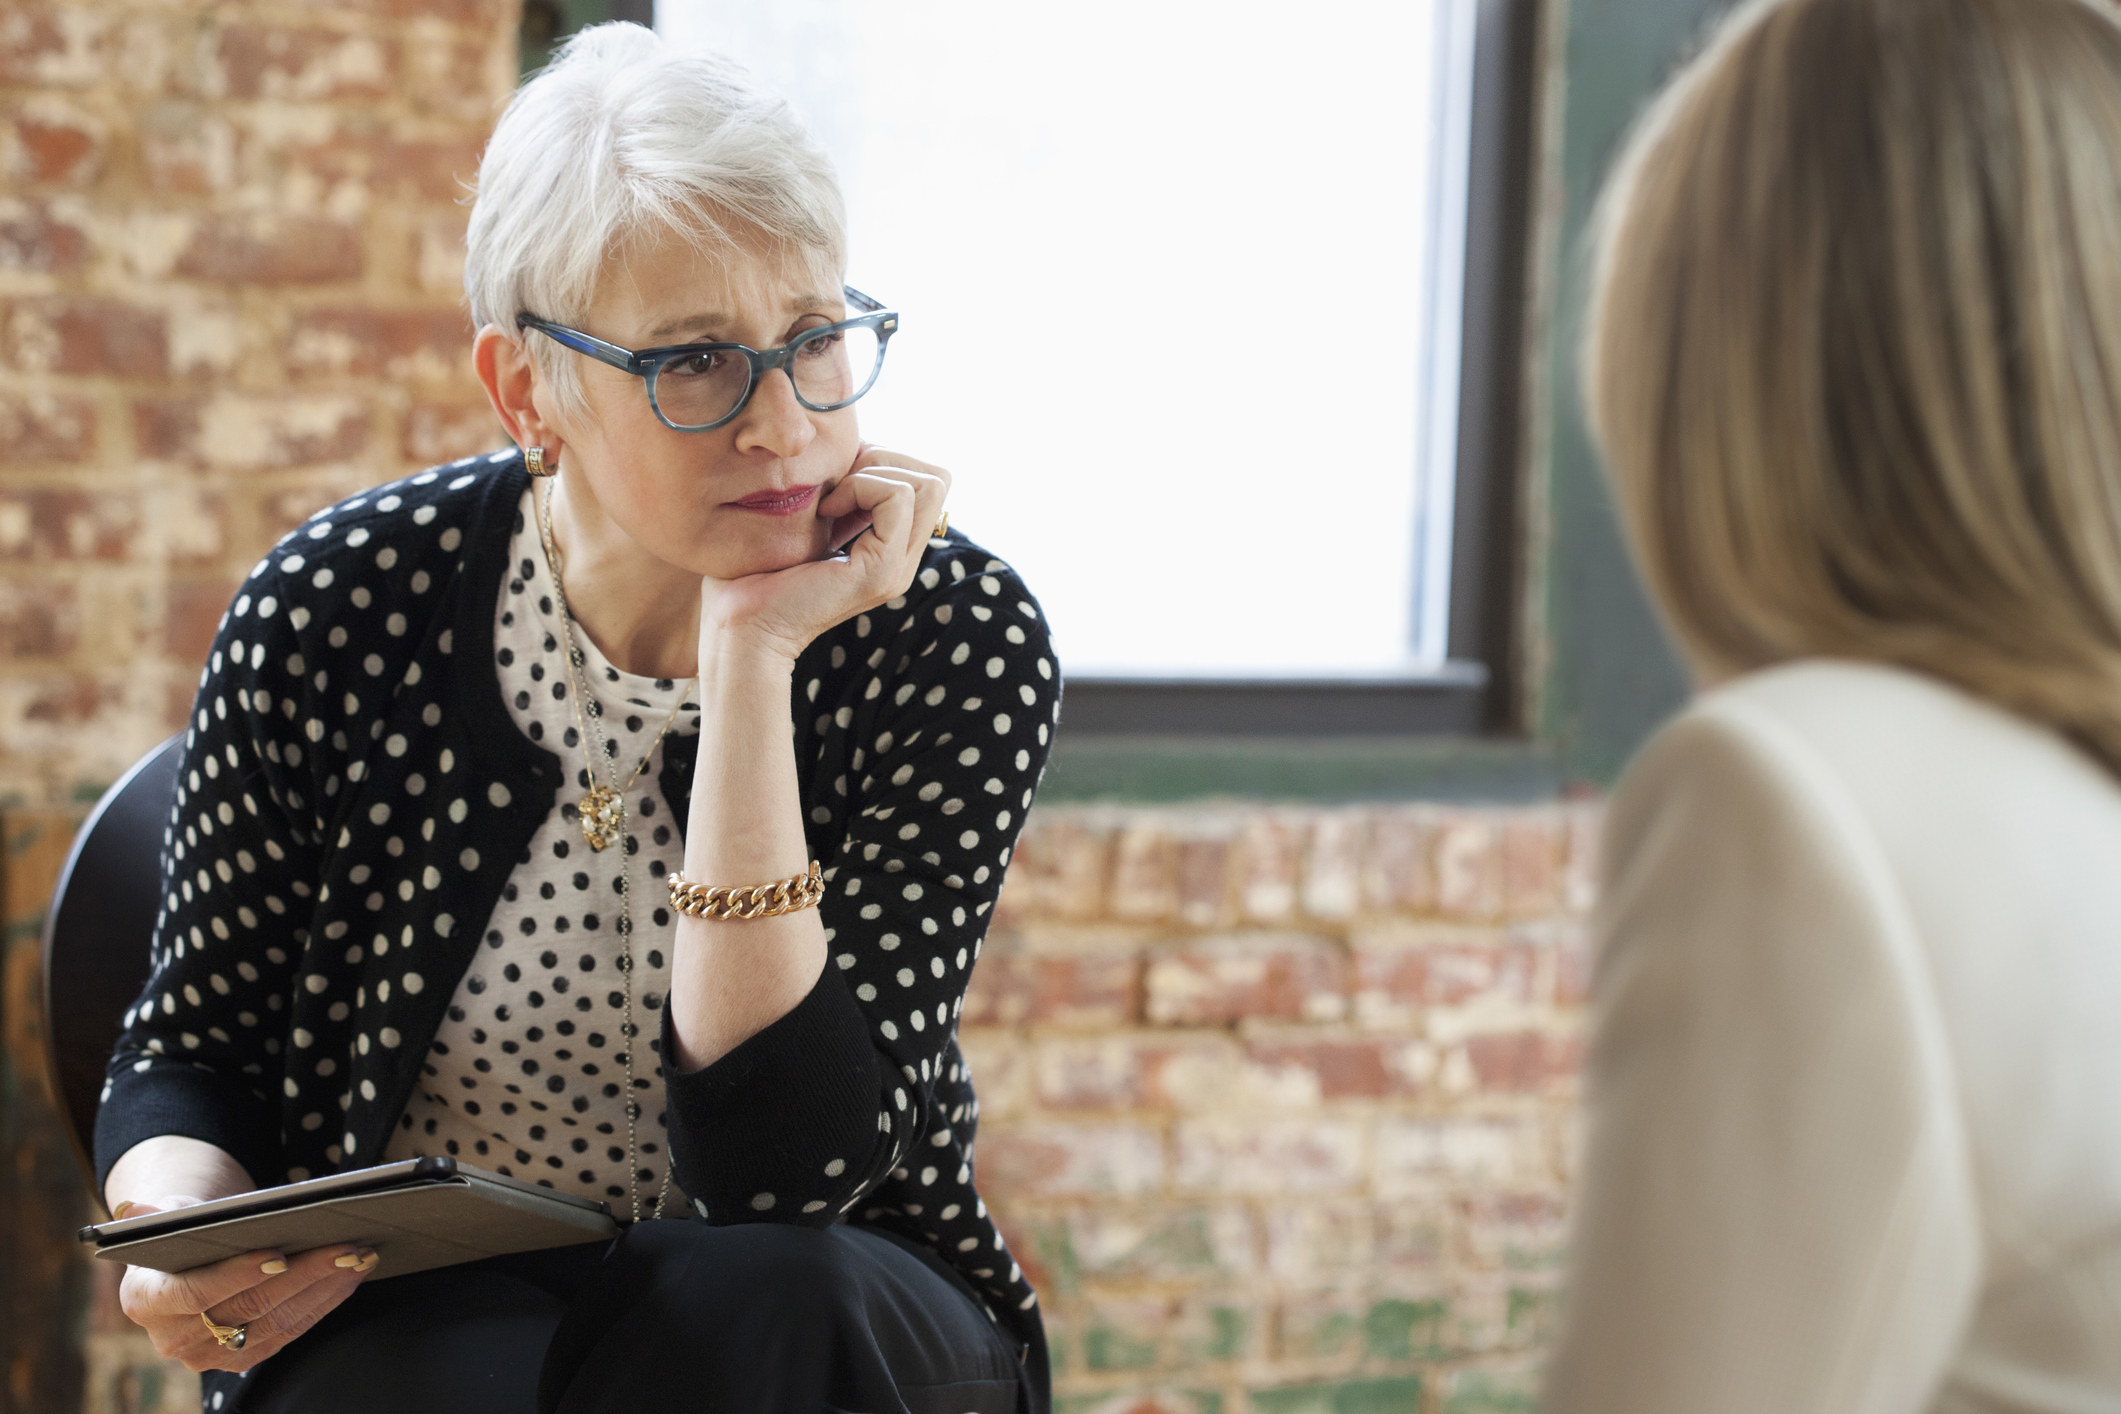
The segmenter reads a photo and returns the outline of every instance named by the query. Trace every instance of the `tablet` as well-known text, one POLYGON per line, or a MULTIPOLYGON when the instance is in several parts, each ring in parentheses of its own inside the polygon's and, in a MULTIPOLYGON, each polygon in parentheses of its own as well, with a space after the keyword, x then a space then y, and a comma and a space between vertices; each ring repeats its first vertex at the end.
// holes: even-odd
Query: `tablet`
POLYGON ((275 1249, 287 1254, 332 1244, 357 1244, 378 1252, 380 1261, 370 1281, 508 1253, 608 1240, 620 1231, 606 1203, 573 1196, 460 1163, 448 1156, 427 1156, 236 1195, 203 1204, 88 1226, 78 1236, 99 1258, 173 1273, 260 1249, 275 1249))

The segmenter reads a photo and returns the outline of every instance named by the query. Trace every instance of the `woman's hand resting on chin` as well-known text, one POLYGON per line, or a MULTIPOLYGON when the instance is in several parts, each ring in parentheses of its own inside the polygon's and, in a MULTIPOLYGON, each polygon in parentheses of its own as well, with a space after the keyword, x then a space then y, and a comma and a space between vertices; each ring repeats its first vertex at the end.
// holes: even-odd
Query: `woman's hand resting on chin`
POLYGON ((816 512, 831 522, 828 558, 731 580, 705 579, 702 586, 701 661, 704 672, 711 658, 765 652, 791 663, 819 634, 848 619, 899 597, 909 589, 949 493, 951 475, 941 468, 863 443, 852 467, 821 499, 816 512))

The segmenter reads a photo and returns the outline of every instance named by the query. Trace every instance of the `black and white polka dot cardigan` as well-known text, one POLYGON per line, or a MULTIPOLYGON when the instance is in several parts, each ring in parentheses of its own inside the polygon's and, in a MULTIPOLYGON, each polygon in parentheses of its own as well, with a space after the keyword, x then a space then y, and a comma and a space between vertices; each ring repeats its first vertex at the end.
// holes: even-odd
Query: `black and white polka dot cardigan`
MULTIPOLYGON (((191 717, 163 861, 165 887, 148 981, 114 1053, 96 1128, 98 1181, 132 1144, 162 1134, 194 1136, 227 1150, 261 1186, 377 1162, 507 879, 576 767, 524 737, 500 700, 490 641, 512 523, 526 479, 517 453, 461 461, 351 497, 289 534, 246 580, 218 632, 191 717)), ((821 911, 832 959, 812 992, 786 1015, 699 1073, 668 1076, 672 1161, 677 1181, 713 1223, 766 1221, 818 1226, 857 1216, 928 1245, 965 1276, 1043 1374, 1044 1341, 1035 1298, 973 1186, 973 1140, 979 1108, 955 1038, 964 991, 1058 715, 1059 680, 1042 615, 1014 572, 956 534, 932 544, 909 594, 823 634, 797 662, 791 706, 809 846, 830 882, 821 911)), ((668 741, 660 783, 680 822, 686 818, 697 739, 668 741)))

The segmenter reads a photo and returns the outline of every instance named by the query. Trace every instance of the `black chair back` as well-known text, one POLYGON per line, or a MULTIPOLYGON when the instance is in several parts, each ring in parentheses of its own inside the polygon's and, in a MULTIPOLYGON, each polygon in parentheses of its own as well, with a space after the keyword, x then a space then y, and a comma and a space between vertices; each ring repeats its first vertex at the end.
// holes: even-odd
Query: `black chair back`
POLYGON ((79 1161, 93 1186, 93 1124, 108 1063, 126 1011, 137 997, 149 973, 151 936, 160 892, 160 854, 174 799, 182 733, 148 752, 103 795, 75 838, 46 916, 42 947, 46 1059, 79 1161))

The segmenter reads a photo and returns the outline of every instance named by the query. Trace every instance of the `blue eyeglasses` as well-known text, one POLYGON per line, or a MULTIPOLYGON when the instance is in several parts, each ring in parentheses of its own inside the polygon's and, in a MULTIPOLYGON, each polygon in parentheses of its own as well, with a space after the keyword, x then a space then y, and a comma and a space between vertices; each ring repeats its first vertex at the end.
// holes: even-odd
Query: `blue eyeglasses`
POLYGON ((734 342, 709 342, 630 350, 524 312, 517 315, 518 328, 535 330, 569 348, 643 378, 652 409, 663 424, 683 433, 709 431, 734 419, 748 403, 766 373, 777 368, 787 372, 800 404, 813 411, 828 412, 851 405, 870 389, 880 372, 888 343, 898 324, 898 315, 853 287, 842 287, 849 304, 865 312, 852 319, 807 330, 780 348, 761 351, 734 342))

